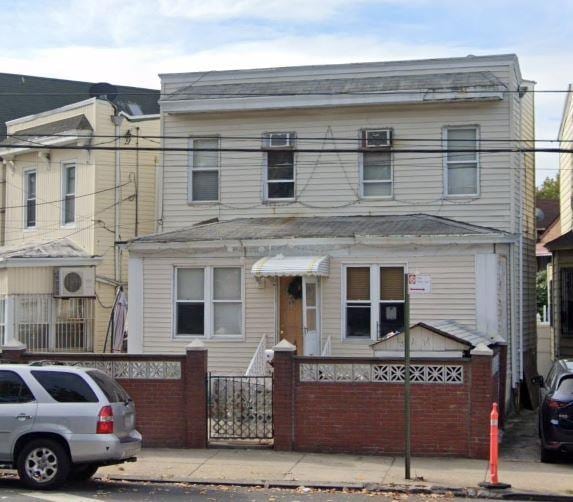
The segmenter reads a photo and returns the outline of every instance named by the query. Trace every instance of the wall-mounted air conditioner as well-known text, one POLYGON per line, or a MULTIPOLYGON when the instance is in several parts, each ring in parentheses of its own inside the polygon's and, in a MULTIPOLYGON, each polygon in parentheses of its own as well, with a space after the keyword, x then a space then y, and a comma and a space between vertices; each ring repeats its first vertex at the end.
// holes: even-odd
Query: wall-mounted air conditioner
POLYGON ((379 149, 390 148, 392 145, 393 134, 392 133, 392 129, 369 129, 362 131, 362 147, 368 149, 379 149))
POLYGON ((54 296, 62 298, 81 297, 95 297, 95 267, 60 267, 55 270, 54 279, 54 296))

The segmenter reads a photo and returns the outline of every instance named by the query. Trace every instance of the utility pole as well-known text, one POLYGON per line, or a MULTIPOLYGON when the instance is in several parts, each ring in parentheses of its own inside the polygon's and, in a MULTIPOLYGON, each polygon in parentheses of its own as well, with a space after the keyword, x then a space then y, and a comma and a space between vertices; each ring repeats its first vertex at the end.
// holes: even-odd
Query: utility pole
POLYGON ((411 479, 410 467, 411 465, 411 393, 410 370, 410 309, 409 286, 409 277, 406 272, 404 275, 404 296, 405 300, 404 307, 404 381, 405 385, 404 390, 405 432, 405 479, 411 479))

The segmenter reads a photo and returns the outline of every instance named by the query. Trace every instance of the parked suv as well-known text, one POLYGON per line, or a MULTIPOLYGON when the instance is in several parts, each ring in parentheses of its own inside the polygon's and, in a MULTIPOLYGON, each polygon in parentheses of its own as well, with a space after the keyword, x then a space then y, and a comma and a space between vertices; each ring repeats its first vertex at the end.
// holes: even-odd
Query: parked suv
POLYGON ((550 462, 555 460, 557 453, 573 453, 573 359, 561 359, 555 361, 545 380, 542 376, 534 377, 533 382, 540 386, 539 427, 539 434, 541 441, 541 462, 550 462))
POLYGON ((122 387, 106 374, 98 370, 67 366, 8 365, 0 365, 0 464, 6 468, 16 468, 22 481, 30 488, 39 489, 55 488, 68 480, 85 480, 93 476, 100 466, 133 461, 141 448, 141 436, 135 428, 135 409, 133 401, 122 387))

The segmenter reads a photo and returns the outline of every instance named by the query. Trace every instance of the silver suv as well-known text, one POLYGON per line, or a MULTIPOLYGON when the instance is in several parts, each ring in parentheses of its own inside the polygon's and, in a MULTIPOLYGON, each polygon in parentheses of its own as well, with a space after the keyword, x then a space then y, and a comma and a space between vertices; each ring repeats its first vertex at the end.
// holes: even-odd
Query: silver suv
POLYGON ((98 370, 67 366, 13 365, 0 365, 0 467, 17 469, 21 480, 30 488, 39 489, 55 488, 68 480, 85 480, 93 476, 100 466, 133 461, 141 448, 141 436, 135 428, 135 409, 133 401, 122 387, 106 374, 98 370))

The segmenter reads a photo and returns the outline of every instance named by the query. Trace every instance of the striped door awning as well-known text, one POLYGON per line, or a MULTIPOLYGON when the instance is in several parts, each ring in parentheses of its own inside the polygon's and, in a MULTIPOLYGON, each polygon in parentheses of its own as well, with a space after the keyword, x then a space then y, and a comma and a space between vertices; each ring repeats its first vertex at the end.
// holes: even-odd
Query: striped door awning
POLYGON ((287 256, 278 255, 273 257, 267 257, 259 259, 252 267, 251 272, 256 277, 298 276, 329 276, 329 256, 287 256))

